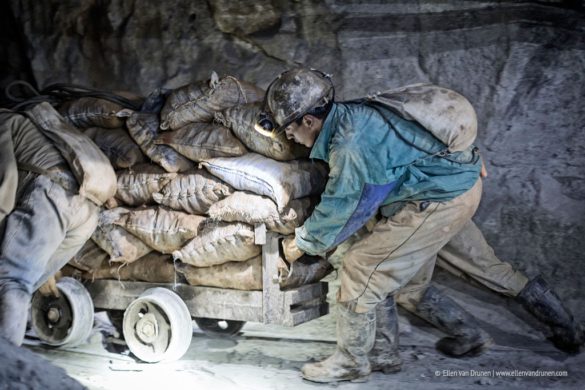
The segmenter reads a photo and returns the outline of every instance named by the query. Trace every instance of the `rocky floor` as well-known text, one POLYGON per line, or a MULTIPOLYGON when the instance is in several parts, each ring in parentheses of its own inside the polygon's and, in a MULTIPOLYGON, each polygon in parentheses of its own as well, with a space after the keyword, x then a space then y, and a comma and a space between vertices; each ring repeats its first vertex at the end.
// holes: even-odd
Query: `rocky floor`
POLYGON ((570 356, 556 350, 546 339, 542 329, 533 326, 535 322, 516 304, 489 292, 471 287, 458 280, 447 280, 449 288, 439 277, 439 286, 477 316, 482 327, 492 335, 496 343, 490 350, 480 356, 457 359, 446 357, 437 352, 433 346, 442 333, 404 311, 400 313, 401 353, 405 362, 401 372, 391 375, 373 373, 366 383, 343 383, 336 385, 321 385, 302 380, 298 370, 307 361, 324 359, 335 350, 335 310, 330 314, 293 328, 247 323, 240 334, 231 338, 208 336, 196 328, 189 350, 181 360, 171 363, 145 364, 135 360, 122 342, 109 335, 113 330, 102 315, 98 315, 97 327, 87 344, 73 349, 48 349, 32 339, 27 339, 26 348, 47 359, 53 364, 64 369, 73 378, 89 389, 160 389, 171 385, 177 388, 224 389, 272 389, 289 390, 337 387, 341 389, 476 389, 488 387, 500 389, 552 388, 557 389, 582 389, 585 385, 585 354, 570 356))

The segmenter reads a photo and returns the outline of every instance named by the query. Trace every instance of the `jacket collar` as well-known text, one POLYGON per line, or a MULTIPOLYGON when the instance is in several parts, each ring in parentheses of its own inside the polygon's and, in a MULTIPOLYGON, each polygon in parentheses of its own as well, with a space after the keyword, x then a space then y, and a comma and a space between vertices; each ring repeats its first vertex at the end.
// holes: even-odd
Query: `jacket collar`
POLYGON ((329 158, 329 147, 330 141, 334 134, 337 127, 338 119, 338 104, 333 103, 330 111, 327 116, 311 150, 309 158, 314 159, 319 159, 328 162, 329 158))

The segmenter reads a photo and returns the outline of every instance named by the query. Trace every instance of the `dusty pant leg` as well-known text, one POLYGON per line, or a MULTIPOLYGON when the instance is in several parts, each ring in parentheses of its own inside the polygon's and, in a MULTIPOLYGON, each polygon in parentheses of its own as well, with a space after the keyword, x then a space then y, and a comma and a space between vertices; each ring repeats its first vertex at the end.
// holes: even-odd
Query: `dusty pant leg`
POLYGON ((399 305, 411 313, 416 313, 416 307, 422 298, 426 290, 429 286, 432 278, 436 261, 436 255, 433 259, 424 264, 408 284, 399 290, 395 297, 396 304, 399 305))
POLYGON ((25 334, 31 296, 30 294, 21 288, 21 286, 15 283, 6 282, 0 285, 0 336, 19 346, 22 344, 25 334))
POLYGON ((357 300, 355 311, 360 312, 369 311, 378 303, 405 286, 427 262, 432 261, 441 248, 455 235, 474 214, 481 198, 481 182, 479 179, 470 190, 454 199, 446 202, 432 202, 425 208, 420 206, 425 202, 411 202, 393 217, 380 220, 369 234, 350 248, 343 261, 340 279, 341 283, 338 298, 339 303, 357 300))
POLYGON ((59 200, 59 192, 64 190, 44 176, 38 176, 28 184, 10 215, 6 219, 6 225, 3 239, 0 245, 0 285, 7 283, 17 283, 27 294, 32 294, 51 257, 64 239, 66 232, 66 222, 61 212, 62 204, 59 200))
POLYGON ((0 130, 0 237, 2 234, 3 226, 3 222, 5 218, 11 211, 15 205, 15 199, 18 181, 18 173, 10 127, 6 120, 6 115, 0 115, 0 130))
POLYGON ((49 277, 53 275, 67 263, 71 259, 72 259, 91 236, 97 226, 99 209, 94 203, 81 196, 66 194, 69 201, 68 205, 63 211, 68 223, 68 229, 61 243, 49 260, 43 274, 35 284, 34 290, 41 286, 49 277))
POLYGON ((505 295, 515 297, 526 286, 528 279, 522 273, 515 271, 511 265, 498 259, 490 245, 488 244, 479 228, 470 220, 465 225, 441 250, 438 257, 437 265, 458 276, 470 278, 491 289, 505 295))

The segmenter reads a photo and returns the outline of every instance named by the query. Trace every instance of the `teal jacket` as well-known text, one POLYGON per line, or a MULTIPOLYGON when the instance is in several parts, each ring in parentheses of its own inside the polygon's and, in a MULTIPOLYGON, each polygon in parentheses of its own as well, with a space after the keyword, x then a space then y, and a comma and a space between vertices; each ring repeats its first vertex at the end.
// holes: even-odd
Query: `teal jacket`
POLYGON ((345 240, 363 226, 383 206, 391 207, 399 202, 417 200, 446 201, 454 198, 470 189, 478 179, 481 168, 481 160, 476 148, 472 147, 465 151, 444 155, 446 146, 415 122, 406 120, 382 106, 371 103, 350 102, 334 104, 312 148, 310 157, 328 162, 330 170, 328 181, 320 202, 302 226, 295 230, 297 247, 309 254, 322 255, 345 240))

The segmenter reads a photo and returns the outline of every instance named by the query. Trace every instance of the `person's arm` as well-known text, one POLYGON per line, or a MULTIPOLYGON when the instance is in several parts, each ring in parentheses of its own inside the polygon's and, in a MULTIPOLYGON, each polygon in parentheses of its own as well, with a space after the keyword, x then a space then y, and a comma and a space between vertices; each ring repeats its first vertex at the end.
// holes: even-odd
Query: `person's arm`
POLYGON ((359 149, 351 147, 338 147, 330 153, 330 175, 324 192, 321 197, 321 201, 316 207, 310 217, 305 221, 304 225, 296 229, 296 246, 302 251, 312 255, 322 255, 342 242, 364 225, 377 211, 379 206, 386 198, 395 185, 395 181, 379 184, 372 184, 383 165, 370 153, 366 153, 359 149))

